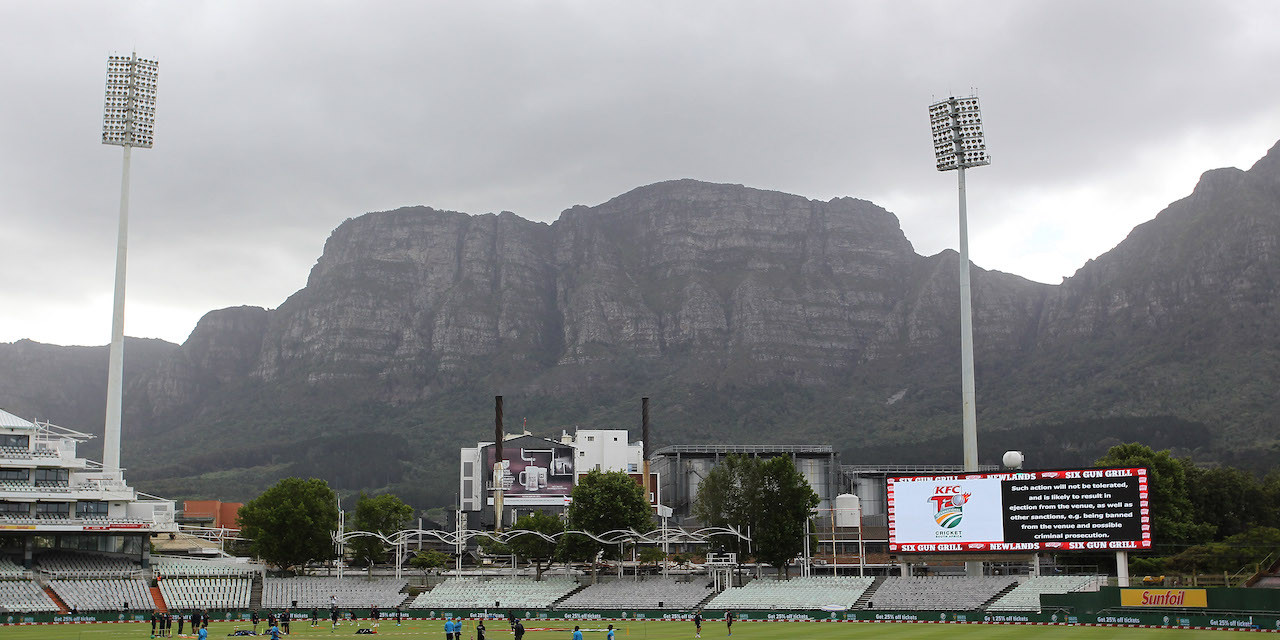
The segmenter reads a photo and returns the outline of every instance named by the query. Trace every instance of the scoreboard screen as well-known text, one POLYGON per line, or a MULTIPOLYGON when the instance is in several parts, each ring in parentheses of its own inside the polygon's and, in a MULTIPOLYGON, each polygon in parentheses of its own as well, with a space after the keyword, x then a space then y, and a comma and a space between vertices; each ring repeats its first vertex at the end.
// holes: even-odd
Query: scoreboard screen
POLYGON ((1152 543, 1148 497, 1148 473, 1146 468, 1100 468, 920 476, 891 476, 887 478, 887 509, 889 529, 889 550, 894 553, 997 552, 1053 550, 1062 551, 1149 549, 1152 543))

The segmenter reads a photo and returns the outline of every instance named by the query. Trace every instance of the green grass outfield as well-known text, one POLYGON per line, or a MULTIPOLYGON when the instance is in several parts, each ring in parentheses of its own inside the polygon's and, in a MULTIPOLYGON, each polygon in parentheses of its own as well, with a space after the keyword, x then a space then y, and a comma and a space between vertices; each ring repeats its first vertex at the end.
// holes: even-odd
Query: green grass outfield
MULTIPOLYGON (((963 624, 886 623, 749 622, 735 622, 733 640, 831 640, 858 637, 879 640, 934 639, 1021 639, 1030 637, 1054 640, 1117 638, 1140 640, 1151 638, 1187 639, 1217 637, 1233 632, 1210 630, 963 624)), ((0 626, 0 638, 7 640, 146 640, 150 638, 150 624, 86 623, 74 624, 23 626, 0 626)), ((617 640, 693 640, 692 622, 631 622, 614 622, 617 640)), ((375 638, 425 638, 444 640, 443 621, 406 621, 398 628, 393 621, 379 625, 375 638)), ((573 621, 528 620, 525 640, 571 640, 573 621)), ((314 629, 303 623, 294 623, 290 639, 361 638, 371 636, 354 634, 357 624, 345 623, 332 632, 328 624, 314 629)), ((209 625, 209 640, 225 638, 236 628, 248 628, 247 623, 214 622, 209 625)), ((513 640, 504 620, 486 622, 486 640, 513 640)), ((581 621, 586 640, 605 640, 606 621, 581 621)), ((703 626, 702 640, 728 640, 723 621, 710 621, 703 626)), ((462 640, 474 640, 474 623, 467 621, 462 640)), ((358 626, 370 626, 366 621, 358 626)))

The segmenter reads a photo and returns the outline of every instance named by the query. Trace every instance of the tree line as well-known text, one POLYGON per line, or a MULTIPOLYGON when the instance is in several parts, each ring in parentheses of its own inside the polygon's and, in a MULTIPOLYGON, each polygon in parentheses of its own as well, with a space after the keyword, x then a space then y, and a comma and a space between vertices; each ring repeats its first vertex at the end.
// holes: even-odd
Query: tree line
MULTIPOLYGON (((782 568, 803 549, 804 522, 819 499, 787 456, 762 461, 734 456, 715 469, 700 489, 695 514, 710 526, 735 527, 755 540, 752 546, 728 533, 719 544, 725 548, 752 553, 765 562, 782 568)), ((331 535, 339 523, 337 496, 324 480, 294 478, 282 480, 242 507, 238 515, 243 536, 252 540, 249 552, 283 571, 299 570, 310 564, 333 560, 337 556, 331 535)), ((641 486, 625 473, 593 471, 579 478, 563 516, 537 511, 517 519, 511 529, 552 535, 581 530, 597 536, 616 530, 632 530, 643 533, 655 528, 653 513, 641 486)), ((600 559, 626 559, 634 551, 642 563, 656 563, 664 558, 661 549, 632 549, 630 543, 620 545, 604 544, 588 536, 567 534, 550 541, 536 535, 518 535, 503 544, 481 537, 481 547, 490 554, 513 554, 536 567, 538 580, 554 562, 590 563, 594 580, 600 559)), ((375 532, 387 536, 404 529, 413 518, 413 509, 391 494, 371 496, 361 492, 346 530, 375 532)), ((356 565, 369 567, 388 558, 387 544, 375 537, 357 537, 347 544, 356 565)), ((422 570, 446 565, 451 557, 435 551, 414 558, 411 565, 422 570)))
POLYGON ((1113 446, 1095 466, 1148 467, 1153 540, 1153 549, 1148 555, 1131 558, 1131 567, 1136 573, 1163 574, 1167 572, 1210 573, 1234 572, 1261 561, 1280 549, 1280 473, 1272 472, 1262 479, 1249 472, 1227 466, 1205 467, 1196 465, 1190 457, 1175 458, 1168 450, 1155 451, 1139 442, 1113 446))
MULTIPOLYGON (((1280 472, 1261 478, 1232 467, 1204 467, 1136 442, 1112 447, 1096 466, 1148 467, 1154 550, 1131 559, 1135 573, 1236 572, 1280 549, 1280 472)), ((750 541, 726 534, 712 545, 768 564, 784 572, 789 562, 803 552, 805 522, 820 500, 787 456, 763 459, 731 455, 710 470, 700 484, 692 514, 706 526, 735 528, 751 537, 750 541)), ((286 478, 243 506, 238 516, 244 537, 252 539, 250 552, 285 571, 335 559, 331 534, 338 525, 337 495, 323 479, 286 478)), ((594 471, 580 478, 564 516, 537 511, 519 518, 511 528, 550 535, 576 530, 598 535, 617 529, 644 532, 654 528, 653 514, 640 486, 625 473, 594 471)), ((505 545, 481 538, 486 553, 513 554, 536 567, 538 577, 555 562, 590 563, 594 576, 597 560, 630 558, 630 546, 605 545, 582 535, 560 535, 554 542, 531 535, 514 537, 505 545)), ((392 494, 373 496, 361 493, 346 529, 391 534, 407 527, 414 510, 392 494)), ((348 543, 355 565, 369 567, 388 558, 386 545, 375 537, 360 537, 348 543)), ((425 556, 414 563, 420 568, 447 564, 448 555, 425 556)), ((659 550, 636 551, 642 561, 656 562, 662 558, 659 550)))

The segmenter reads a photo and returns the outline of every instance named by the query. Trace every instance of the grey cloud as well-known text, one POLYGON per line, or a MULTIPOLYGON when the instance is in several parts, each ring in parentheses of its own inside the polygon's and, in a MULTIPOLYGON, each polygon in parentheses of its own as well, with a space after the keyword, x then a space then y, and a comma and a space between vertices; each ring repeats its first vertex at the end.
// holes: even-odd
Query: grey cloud
MULTIPOLYGON (((1156 173, 1198 162, 1190 156, 1136 169, 1152 152, 1191 136, 1225 140, 1249 122, 1264 130, 1255 148, 1265 150, 1280 134, 1270 64, 1276 57, 1280 7, 1271 2, 714 2, 371 3, 253 2, 110 4, 84 2, 0 5, 0 54, 13 61, 3 75, 14 96, 5 109, 10 152, 0 164, 5 222, 43 261, 0 265, 9 298, 25 306, 109 296, 120 152, 97 144, 105 55, 133 47, 162 61, 156 149, 136 152, 130 282, 131 302, 189 308, 191 318, 220 305, 276 305, 301 285, 331 229, 347 217, 413 203, 477 213, 506 210, 547 222, 574 204, 595 204, 641 184, 681 177, 740 183, 825 199, 845 195, 869 198, 901 216, 910 240, 926 254, 954 244, 954 177, 933 171, 926 112, 929 100, 976 89, 982 98, 995 165, 973 174, 973 234, 1025 223, 1027 244, 1044 241, 1043 212, 1021 210, 1018 202, 1047 201, 1133 171, 1132 189, 1151 189, 1156 173)), ((34 337, 56 342, 84 341, 86 320, 64 329, 0 316, 0 340, 34 337)), ((1035 269, 1026 246, 975 257, 977 264, 1018 272, 1035 269)), ((131 316, 129 333, 181 340, 191 326, 151 326, 131 316)), ((1056 263, 1079 265, 1092 256, 1078 247, 1049 242, 1056 263)), ((1140 222, 1156 210, 1127 213, 1140 222)), ((106 316, 92 334, 106 335, 106 316)))

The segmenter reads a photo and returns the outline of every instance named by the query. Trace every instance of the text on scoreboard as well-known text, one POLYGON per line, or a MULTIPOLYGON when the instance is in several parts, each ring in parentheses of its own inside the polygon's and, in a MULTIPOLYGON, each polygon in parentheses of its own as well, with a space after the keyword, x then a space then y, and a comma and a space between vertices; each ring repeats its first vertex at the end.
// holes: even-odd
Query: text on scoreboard
POLYGON ((906 553, 1035 551, 1042 550, 1098 550, 1149 549, 1152 543, 1147 468, 1102 468, 919 476, 891 476, 887 478, 887 506, 890 552, 906 553))

